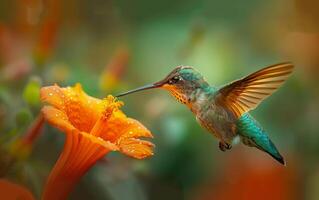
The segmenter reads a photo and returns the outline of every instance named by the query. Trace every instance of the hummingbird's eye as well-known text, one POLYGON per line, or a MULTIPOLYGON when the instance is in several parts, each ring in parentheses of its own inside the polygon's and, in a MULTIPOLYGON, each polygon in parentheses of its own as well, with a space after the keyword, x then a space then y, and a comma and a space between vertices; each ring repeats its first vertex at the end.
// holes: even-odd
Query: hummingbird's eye
POLYGON ((179 81, 183 79, 179 76, 175 76, 169 80, 169 84, 173 84, 178 82, 179 81))

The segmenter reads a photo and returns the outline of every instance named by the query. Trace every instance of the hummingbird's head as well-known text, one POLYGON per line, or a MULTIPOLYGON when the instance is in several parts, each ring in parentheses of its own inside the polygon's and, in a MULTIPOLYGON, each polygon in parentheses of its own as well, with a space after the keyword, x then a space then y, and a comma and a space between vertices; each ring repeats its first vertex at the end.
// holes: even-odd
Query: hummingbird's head
POLYGON ((190 95, 194 92, 193 91, 199 88, 207 87, 209 85, 208 84, 204 79, 202 75, 191 67, 187 66, 178 66, 163 79, 162 80, 149 85, 144 86, 121 94, 116 97, 118 97, 122 96, 139 91, 156 88, 162 88, 169 91, 177 100, 184 104, 188 103, 190 99, 190 95))
POLYGON ((196 89, 201 88, 208 86, 208 84, 204 79, 202 75, 191 67, 189 66, 178 66, 165 78, 161 81, 159 83, 163 82, 164 84, 160 87, 167 90, 180 102, 184 104, 186 104, 190 102, 193 93, 196 89))

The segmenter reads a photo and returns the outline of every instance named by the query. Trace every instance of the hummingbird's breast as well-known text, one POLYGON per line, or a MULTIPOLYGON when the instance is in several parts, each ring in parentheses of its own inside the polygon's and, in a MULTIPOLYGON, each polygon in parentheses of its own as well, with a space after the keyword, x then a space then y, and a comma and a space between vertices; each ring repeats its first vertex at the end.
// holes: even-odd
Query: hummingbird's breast
POLYGON ((221 140, 226 141, 231 141, 236 134, 235 118, 224 108, 216 104, 215 97, 217 90, 213 87, 208 86, 204 87, 178 87, 166 85, 168 86, 163 87, 168 90, 179 102, 186 105, 195 115, 197 120, 202 127, 206 129, 215 136, 221 140))
POLYGON ((231 141, 236 134, 236 124, 235 126, 236 118, 224 108, 215 103, 215 97, 214 93, 197 92, 196 97, 197 98, 193 98, 193 101, 190 105, 189 103, 191 111, 196 115, 197 122, 198 121, 202 127, 206 129, 216 137, 222 140, 227 141, 231 141))
POLYGON ((191 111, 195 114, 196 114, 200 113, 204 111, 208 108, 211 103, 211 95, 203 91, 198 89, 198 90, 193 91, 189 96, 189 107, 191 111))

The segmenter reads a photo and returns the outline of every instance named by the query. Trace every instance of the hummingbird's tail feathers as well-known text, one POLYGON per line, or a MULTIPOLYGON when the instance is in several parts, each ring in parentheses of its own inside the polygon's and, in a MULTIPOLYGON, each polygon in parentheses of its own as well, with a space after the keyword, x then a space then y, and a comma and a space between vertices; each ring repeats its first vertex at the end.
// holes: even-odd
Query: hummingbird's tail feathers
POLYGON ((267 153, 279 162, 284 165, 285 165, 285 163, 284 159, 277 149, 273 142, 270 139, 267 134, 257 121, 253 118, 250 114, 246 113, 237 121, 238 134, 240 135, 242 141, 245 145, 255 147, 267 153))
POLYGON ((270 141, 269 137, 267 142, 269 146, 265 148, 265 144, 264 147, 260 146, 251 138, 246 137, 242 136, 241 137, 241 141, 246 145, 251 147, 255 147, 264 152, 268 154, 276 160, 283 165, 286 165, 285 161, 283 157, 279 152, 271 140, 270 141))
POLYGON ((267 153, 280 163, 285 166, 286 166, 286 163, 282 155, 277 151, 277 154, 273 154, 269 152, 264 151, 267 153))

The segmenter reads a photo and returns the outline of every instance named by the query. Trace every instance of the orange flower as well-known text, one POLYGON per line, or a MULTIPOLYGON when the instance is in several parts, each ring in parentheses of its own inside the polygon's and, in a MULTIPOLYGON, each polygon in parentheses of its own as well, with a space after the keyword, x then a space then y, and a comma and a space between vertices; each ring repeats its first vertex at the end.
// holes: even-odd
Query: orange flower
POLYGON ((114 55, 112 57, 110 61, 106 66, 106 67, 102 73, 100 79, 100 86, 103 91, 110 91, 116 88, 119 84, 121 79, 127 70, 130 55, 128 49, 124 48, 125 47, 122 47, 118 48, 114 55))
POLYGON ((9 151, 12 156, 16 159, 23 160, 27 159, 32 151, 33 145, 36 140, 42 132, 42 130, 44 123, 44 119, 42 114, 40 113, 34 121, 26 132, 21 138, 17 138, 9 147, 9 151))
POLYGON ((3 179, 0 179, 0 189, 1 199, 10 200, 19 200, 17 199, 26 200, 33 200, 35 199, 29 190, 22 186, 12 183, 7 180, 3 179))
POLYGON ((56 85, 41 88, 41 100, 48 103, 52 106, 44 106, 42 110, 45 119, 51 124, 66 133, 66 140, 64 148, 49 177, 43 193, 43 199, 48 200, 52 199, 57 200, 65 199, 76 183, 96 162, 110 151, 120 151, 125 154, 135 158, 140 159, 153 155, 152 149, 153 143, 138 139, 138 137, 152 137, 152 134, 144 126, 134 119, 128 118, 119 109, 124 103, 116 101, 113 95, 101 100, 87 95, 82 89, 81 84, 77 84, 73 87, 62 88, 56 85))

